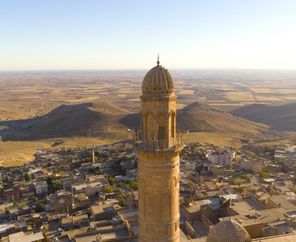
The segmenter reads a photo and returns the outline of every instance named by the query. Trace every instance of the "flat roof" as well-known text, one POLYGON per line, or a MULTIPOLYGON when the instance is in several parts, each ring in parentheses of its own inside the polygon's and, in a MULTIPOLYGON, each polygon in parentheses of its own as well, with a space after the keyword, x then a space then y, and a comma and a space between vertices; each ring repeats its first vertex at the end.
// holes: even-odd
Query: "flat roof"
POLYGON ((209 205, 211 204, 211 200, 207 199, 202 200, 194 201, 193 201, 189 203, 189 205, 184 207, 187 212, 192 213, 199 211, 201 206, 205 205, 209 205))
POLYGON ((130 210, 128 210, 118 211, 118 213, 123 219, 127 220, 133 217, 138 216, 138 212, 139 214, 138 210, 134 209, 130 210))
POLYGON ((266 242, 295 242, 296 240, 296 233, 290 233, 292 234, 287 234, 274 236, 270 237, 254 239, 251 241, 266 242))
POLYGON ((287 200, 287 197, 282 195, 273 195, 268 198, 269 199, 276 204, 279 205, 284 208, 288 210, 295 210, 296 208, 296 206, 287 200))
POLYGON ((17 232, 19 233, 10 234, 9 237, 9 241, 18 242, 29 242, 43 240, 44 238, 43 234, 40 232, 28 234, 24 234, 24 232, 17 232))
POLYGON ((75 241, 78 242, 93 242, 97 241, 97 236, 99 235, 89 235, 87 236, 79 237, 75 238, 75 241))
POLYGON ((245 226, 257 224, 261 224, 270 223, 275 221, 282 220, 286 218, 283 214, 287 211, 285 209, 280 207, 281 208, 276 208, 260 210, 261 211, 252 210, 248 213, 226 217, 220 218, 221 222, 222 221, 230 220, 228 219, 231 217, 232 220, 240 221, 238 222, 243 226, 245 226), (256 217, 248 217, 253 214, 255 215, 255 211, 256 213, 256 217), (254 213, 251 212, 254 211, 254 213))
POLYGON ((65 224, 69 223, 73 223, 73 216, 68 216, 70 217, 65 217, 61 219, 61 223, 63 224, 67 223, 65 224))
POLYGON ((113 209, 113 207, 109 204, 101 204, 99 205, 95 205, 91 206, 91 212, 95 214, 96 214, 108 211, 110 209, 111 212, 113 209))
POLYGON ((123 230, 118 230, 113 232, 101 234, 101 237, 104 242, 105 238, 106 240, 111 239, 115 239, 116 237, 116 239, 124 237, 128 237, 129 235, 128 230, 126 229, 121 229, 123 230))

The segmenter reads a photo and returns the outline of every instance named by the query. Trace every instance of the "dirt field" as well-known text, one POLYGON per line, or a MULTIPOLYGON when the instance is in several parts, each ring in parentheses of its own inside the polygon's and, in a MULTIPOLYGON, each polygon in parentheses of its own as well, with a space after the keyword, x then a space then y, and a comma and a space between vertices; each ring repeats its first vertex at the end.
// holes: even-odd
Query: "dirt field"
POLYGON ((97 146, 101 145, 108 144, 115 142, 117 140, 102 139, 90 137, 72 137, 70 138, 52 139, 36 141, 10 141, 0 142, 0 166, 14 166, 21 165, 30 161, 34 160, 34 156, 33 156, 37 149, 43 149, 41 148, 51 149, 55 149, 63 147, 71 148, 78 147, 88 147, 97 146), (58 141, 58 142, 62 141, 63 143, 55 146, 51 146, 58 141))
MULTIPOLYGON (((74 104, 90 102, 101 100, 108 102, 132 112, 138 112, 140 108, 141 82, 147 70, 139 70, 137 71, 106 71, 54 73, 0 73, 0 121, 28 119, 44 115, 63 104, 74 104)), ((178 109, 197 101, 206 105, 226 111, 232 110, 244 105, 257 102, 275 105, 290 102, 296 102, 296 72, 284 72, 270 73, 266 71, 230 71, 216 70, 170 71, 175 81, 175 87, 178 100, 178 109)), ((0 142, 0 165, 15 165, 32 160, 34 151, 40 148, 50 148, 56 140, 27 141, 18 141, 0 142)), ((239 147, 245 134, 229 132, 224 133, 214 132, 202 132, 184 135, 184 142, 196 141, 215 144, 215 145, 239 147)), ((111 140, 83 137, 75 137, 71 138, 61 138, 65 141, 61 146, 71 147, 82 146, 89 146, 111 142, 111 140)), ((0 130, 6 127, 0 125, 0 130)))

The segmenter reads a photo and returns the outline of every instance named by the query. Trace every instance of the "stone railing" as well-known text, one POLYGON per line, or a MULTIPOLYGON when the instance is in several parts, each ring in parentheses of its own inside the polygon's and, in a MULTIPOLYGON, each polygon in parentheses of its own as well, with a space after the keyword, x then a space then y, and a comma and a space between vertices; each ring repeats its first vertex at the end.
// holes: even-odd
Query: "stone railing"
POLYGON ((168 150, 181 149, 183 148, 182 136, 177 135, 177 137, 175 138, 171 138, 167 140, 149 139, 145 139, 143 136, 141 131, 139 131, 134 133, 134 144, 137 148, 142 150, 145 151, 152 151, 152 152, 168 150))

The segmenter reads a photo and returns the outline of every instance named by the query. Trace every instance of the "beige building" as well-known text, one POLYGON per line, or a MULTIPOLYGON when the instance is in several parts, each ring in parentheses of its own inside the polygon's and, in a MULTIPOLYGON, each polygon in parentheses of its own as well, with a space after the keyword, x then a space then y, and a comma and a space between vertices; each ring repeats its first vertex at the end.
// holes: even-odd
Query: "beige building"
POLYGON ((139 224, 140 228, 139 241, 179 241, 180 232, 179 227, 179 156, 182 146, 176 136, 176 94, 175 96, 172 77, 166 69, 160 65, 158 61, 156 66, 147 73, 142 84, 141 108, 142 124, 141 122, 142 132, 137 134, 137 152, 140 158, 139 165, 139 224))
POLYGON ((44 242, 45 240, 43 235, 42 232, 32 233, 28 233, 26 234, 22 231, 20 232, 8 235, 8 242, 44 242))
POLYGON ((264 166, 263 162, 259 160, 242 160, 240 163, 240 167, 243 169, 250 171, 252 171, 254 173, 260 173, 262 170, 264 166))

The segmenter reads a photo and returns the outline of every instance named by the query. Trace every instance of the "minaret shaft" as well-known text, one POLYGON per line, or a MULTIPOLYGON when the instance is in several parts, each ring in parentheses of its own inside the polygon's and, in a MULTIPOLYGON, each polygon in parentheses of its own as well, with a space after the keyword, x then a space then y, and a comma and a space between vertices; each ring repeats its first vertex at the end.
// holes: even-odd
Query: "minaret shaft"
POLYGON ((138 152, 140 160, 139 165, 139 207, 140 241, 179 241, 179 156, 177 151, 169 151, 154 152, 138 152))

